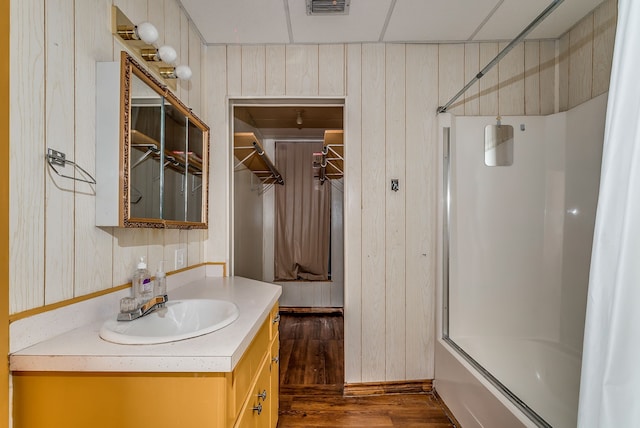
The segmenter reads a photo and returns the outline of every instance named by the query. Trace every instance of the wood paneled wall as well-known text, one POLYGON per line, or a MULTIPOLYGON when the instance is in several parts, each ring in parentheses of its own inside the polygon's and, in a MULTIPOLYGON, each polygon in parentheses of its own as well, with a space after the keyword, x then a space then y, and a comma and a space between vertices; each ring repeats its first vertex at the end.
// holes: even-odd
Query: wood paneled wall
MULTIPOLYGON (((95 170, 95 62, 117 60, 122 47, 111 34, 111 6, 115 4, 134 22, 149 20, 159 29, 161 41, 175 47, 182 63, 188 62, 195 74, 191 82, 178 84, 177 95, 197 113, 201 113, 201 74, 203 47, 197 31, 175 0, 55 0, 44 2, 37 0, 11 0, 11 51, 10 202, 10 314, 66 300, 129 282, 137 256, 146 256, 151 270, 155 270, 159 261, 165 259, 172 267, 175 249, 184 248, 188 250, 188 266, 203 262, 206 231, 188 231, 125 230, 95 227, 95 192, 93 186, 59 177, 46 167, 45 156, 47 147, 65 152, 67 157, 91 172, 95 170)), ((74 173, 68 166, 64 173, 74 173)))
POLYGON ((609 87, 610 76, 617 18, 617 0, 607 0, 592 12, 584 18, 562 37, 559 42, 559 107, 560 111, 565 111, 574 107, 607 91, 609 87))
MULTIPOLYGON (((259 45, 207 46, 204 85, 207 89, 205 100, 206 121, 212 125, 213 162, 211 192, 218 204, 212 212, 217 220, 211 224, 207 253, 214 260, 228 260, 229 209, 219 204, 223 199, 229 204, 229 147, 227 97, 296 97, 333 96, 346 98, 345 197, 344 201, 345 249, 345 380, 349 383, 433 378, 435 328, 436 214, 437 132, 436 109, 453 95, 505 46, 501 43, 468 43, 464 44, 433 44, 259 45), (400 180, 400 191, 389 190, 392 177, 400 180)), ((517 47, 495 68, 451 107, 450 111, 459 115, 546 115, 558 111, 559 85, 556 76, 563 62, 579 62, 583 54, 577 50, 565 59, 555 54, 564 41, 530 41, 517 47)), ((611 55, 612 41, 594 32, 592 38, 599 41, 598 57, 611 55)), ((611 23, 611 5, 607 3, 593 13, 592 19, 611 23)), ((578 66, 574 66, 570 81, 572 86, 586 78, 578 66)), ((597 70, 591 73, 601 79, 608 75, 599 58, 597 70)), ((608 84, 600 82, 593 85, 606 90, 608 84)))

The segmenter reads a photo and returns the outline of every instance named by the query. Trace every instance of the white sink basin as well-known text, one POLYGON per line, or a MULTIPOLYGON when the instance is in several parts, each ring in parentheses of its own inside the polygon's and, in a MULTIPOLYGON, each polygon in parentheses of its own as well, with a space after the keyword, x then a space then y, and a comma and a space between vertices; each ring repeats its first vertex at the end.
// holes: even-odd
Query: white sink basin
POLYGON ((101 338, 107 341, 122 344, 153 344, 171 342, 195 337, 216 331, 234 322, 239 317, 239 309, 233 302, 210 299, 184 300, 168 301, 165 308, 159 309, 145 316, 132 321, 123 321, 109 320, 104 323, 99 333, 101 338))

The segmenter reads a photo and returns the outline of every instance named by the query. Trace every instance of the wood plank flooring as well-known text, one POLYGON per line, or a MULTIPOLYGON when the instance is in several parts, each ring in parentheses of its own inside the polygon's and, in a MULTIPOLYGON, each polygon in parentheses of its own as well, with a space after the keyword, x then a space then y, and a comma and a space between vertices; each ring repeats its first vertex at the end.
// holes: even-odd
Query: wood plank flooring
POLYGON ((279 428, 368 427, 398 427, 455 428, 447 416, 441 403, 434 394, 391 394, 371 396, 343 397, 344 378, 343 319, 342 315, 299 315, 281 314, 280 329, 280 393, 279 428))

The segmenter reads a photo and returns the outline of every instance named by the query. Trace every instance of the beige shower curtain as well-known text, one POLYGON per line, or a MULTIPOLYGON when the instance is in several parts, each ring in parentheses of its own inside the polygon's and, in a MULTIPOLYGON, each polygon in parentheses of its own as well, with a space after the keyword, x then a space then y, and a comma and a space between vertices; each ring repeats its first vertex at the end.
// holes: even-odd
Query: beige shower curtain
POLYGON ((322 151, 322 143, 292 142, 276 142, 276 166, 282 175, 285 182, 284 186, 276 185, 275 258, 275 281, 300 280, 308 280, 319 281, 328 280, 328 270, 330 246, 330 223, 331 185, 327 181, 323 186, 314 176, 313 153, 322 151))

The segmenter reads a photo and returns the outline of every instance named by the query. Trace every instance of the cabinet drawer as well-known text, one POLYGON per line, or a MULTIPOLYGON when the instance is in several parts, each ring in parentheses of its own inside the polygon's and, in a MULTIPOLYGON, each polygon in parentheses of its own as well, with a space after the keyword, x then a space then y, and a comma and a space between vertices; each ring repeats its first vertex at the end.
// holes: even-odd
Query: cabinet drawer
POLYGON ((272 401, 277 401, 278 397, 272 394, 270 387, 270 373, 269 354, 262 361, 256 382, 251 389, 250 393, 234 426, 236 428, 262 428, 275 427, 275 425, 271 425, 272 415, 271 416, 272 405, 272 401))
POLYGON ((262 363, 269 348, 269 341, 270 319, 266 319, 249 347, 243 356, 233 372, 232 391, 231 415, 233 420, 234 419, 246 397, 250 387, 262 363))

